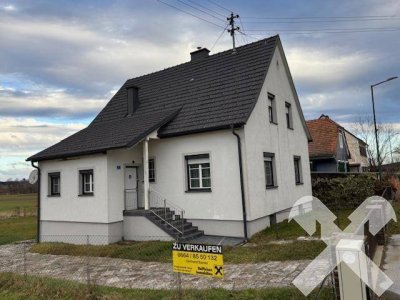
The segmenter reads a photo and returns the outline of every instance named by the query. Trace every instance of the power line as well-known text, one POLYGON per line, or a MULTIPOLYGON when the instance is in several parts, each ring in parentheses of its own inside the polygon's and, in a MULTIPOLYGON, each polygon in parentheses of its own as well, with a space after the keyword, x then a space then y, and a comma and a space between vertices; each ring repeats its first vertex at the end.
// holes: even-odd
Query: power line
POLYGON ((229 8, 223 7, 223 6, 219 4, 214 1, 210 0, 206 0, 209 2, 220 8, 226 10, 224 11, 232 12, 232 10, 228 9, 229 8))
MULTIPOLYGON (((400 31, 400 28, 395 28, 391 29, 386 29, 366 30, 357 30, 337 31, 300 31, 284 32, 284 34, 319 34, 317 33, 324 34, 333 34, 338 33, 336 34, 349 33, 361 33, 380 32, 385 32, 400 31)), ((265 30, 264 33, 270 32, 273 33, 278 33, 278 31, 270 30, 265 30)), ((247 34, 247 36, 260 36, 260 32, 259 34, 247 34)))
MULTIPOLYGON (((244 33, 245 33, 245 31, 243 23, 241 18, 239 16, 240 26, 241 24, 241 29, 243 32, 244 33)), ((245 43, 249 43, 248 42, 246 35, 244 34, 242 34, 243 40, 244 38, 245 43)), ((240 30, 239 32, 241 33, 240 30)))
POLYGON ((207 10, 211 12, 224 18, 227 16, 220 13, 205 6, 201 4, 197 3, 196 2, 191 0, 186 0, 189 2, 199 7, 203 7, 202 8, 207 10))
POLYGON ((203 18, 191 13, 184 10, 175 6, 165 2, 161 0, 156 0, 159 2, 170 7, 175 9, 184 13, 192 16, 196 18, 211 24, 218 27, 223 28, 225 28, 224 27, 213 22, 209 20, 203 18))
POLYGON ((220 21, 224 22, 225 21, 218 17, 217 17, 214 15, 196 7, 192 5, 181 0, 176 0, 179 2, 183 4, 196 10, 201 12, 214 18, 220 21))
POLYGON ((273 31, 288 32, 296 32, 303 31, 301 32, 308 31, 312 32, 327 31, 367 31, 388 30, 400 30, 400 28, 398 27, 384 27, 372 28, 363 27, 359 28, 330 28, 310 29, 250 29, 246 31, 249 32, 269 32, 273 31))
POLYGON ((373 15, 369 16, 319 16, 299 17, 267 17, 247 16, 241 18, 246 19, 256 19, 277 20, 290 20, 294 19, 296 20, 317 19, 357 19, 378 18, 382 18, 386 19, 397 18, 399 17, 394 15, 390 16, 386 15, 376 16, 371 16, 373 15))
POLYGON ((210 50, 211 52, 213 49, 216 45, 225 32, 227 28, 229 25, 228 23, 221 33, 217 39, 214 43, 210 50))
POLYGON ((250 24, 273 24, 277 23, 284 24, 289 24, 310 23, 338 23, 351 22, 382 21, 393 21, 400 20, 400 18, 395 18, 389 19, 385 18, 381 18, 361 19, 353 19, 333 20, 334 19, 326 20, 314 20, 294 21, 246 21, 243 23, 250 24))

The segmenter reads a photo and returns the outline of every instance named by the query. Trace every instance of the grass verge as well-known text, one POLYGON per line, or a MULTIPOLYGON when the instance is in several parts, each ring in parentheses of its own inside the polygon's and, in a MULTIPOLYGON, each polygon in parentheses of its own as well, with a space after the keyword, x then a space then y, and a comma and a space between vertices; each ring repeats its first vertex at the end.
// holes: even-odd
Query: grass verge
POLYGON ((5 219, 0 220, 0 245, 7 244, 12 242, 24 240, 28 240, 36 238, 36 217, 18 217, 5 219))
MULTIPOLYGON (((116 300, 129 299, 127 300, 146 299, 179 299, 177 290, 125 289, 94 286, 87 286, 83 284, 68 281, 45 278, 34 277, 30 276, 26 277, 18 275, 5 273, 0 273, 0 298, 5 299, 20 300, 25 299, 29 300, 44 299, 95 299, 100 300, 105 299, 116 300)), ((211 289, 201 290, 183 289, 181 298, 190 300, 199 299, 282 299, 314 299, 316 295, 315 291, 307 298, 294 288, 267 288, 263 289, 255 289, 237 290, 233 291, 221 289, 211 289)), ((331 294, 329 289, 321 290, 320 299, 331 299, 331 294)))
MULTIPOLYGON (((264 230, 252 237, 248 245, 241 247, 225 247, 224 252, 224 261, 227 263, 255 263, 262 262, 312 259, 322 252, 326 245, 321 241, 296 241, 296 237, 308 235, 295 221, 284 221, 264 230), (270 242, 279 240, 282 241, 288 240, 292 240, 292 242, 276 244, 270 242)), ((145 242, 120 243, 102 246, 84 245, 77 245, 62 243, 43 243, 32 246, 31 251, 36 253, 45 254, 80 256, 90 255, 91 256, 120 258, 144 261, 171 262, 171 242, 149 241, 151 242, 145 242)), ((337 223, 343 230, 349 223, 347 217, 351 212, 349 209, 337 212, 338 218, 337 223)), ((315 235, 316 236, 320 233, 318 229, 315 235)))

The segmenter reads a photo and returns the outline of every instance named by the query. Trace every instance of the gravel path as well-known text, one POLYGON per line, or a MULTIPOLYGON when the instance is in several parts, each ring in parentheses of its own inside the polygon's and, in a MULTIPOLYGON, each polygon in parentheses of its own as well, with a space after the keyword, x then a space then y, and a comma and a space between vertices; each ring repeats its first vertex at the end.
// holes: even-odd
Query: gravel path
MULTIPOLYGON (((122 259, 92 257, 88 258, 58 255, 44 255, 28 252, 30 244, 12 244, 0 246, 0 272, 14 272, 22 274, 25 272, 29 275, 44 276, 81 282, 86 282, 89 276, 90 280, 96 284, 123 288, 160 289, 169 289, 176 288, 177 275, 173 273, 171 264, 167 263, 145 262, 122 259)), ((195 288, 200 289, 216 287, 232 289, 279 287, 290 286, 292 281, 307 265, 311 261, 302 260, 298 261, 274 262, 235 265, 225 264, 225 279, 216 279, 182 275, 182 287, 187 288, 195 288)))

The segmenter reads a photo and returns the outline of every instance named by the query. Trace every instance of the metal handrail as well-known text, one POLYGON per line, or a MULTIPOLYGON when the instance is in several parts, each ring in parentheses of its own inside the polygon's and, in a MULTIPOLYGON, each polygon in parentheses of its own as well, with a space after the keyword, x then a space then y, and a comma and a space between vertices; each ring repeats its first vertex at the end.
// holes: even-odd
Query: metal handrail
POLYGON ((149 210, 161 220, 173 228, 177 231, 182 235, 184 234, 184 210, 174 203, 168 200, 160 193, 151 188, 149 190, 149 196, 150 208, 149 210), (172 221, 177 221, 177 225, 173 225, 169 220, 169 215, 172 211, 175 213, 170 216, 172 221), (179 217, 179 219, 176 219, 177 214, 179 217))

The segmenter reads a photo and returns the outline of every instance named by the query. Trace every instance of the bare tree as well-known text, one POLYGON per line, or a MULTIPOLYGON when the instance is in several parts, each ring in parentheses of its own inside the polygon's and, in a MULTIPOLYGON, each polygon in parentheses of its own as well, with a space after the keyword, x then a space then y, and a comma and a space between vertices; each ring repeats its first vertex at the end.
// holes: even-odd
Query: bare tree
MULTIPOLYGON (((359 116, 356 120, 353 126, 354 133, 368 144, 367 152, 371 167, 372 166, 377 166, 377 155, 375 137, 374 128, 374 124, 372 116, 359 116)), ((380 159, 381 164, 391 162, 391 147, 394 153, 393 149, 400 149, 398 134, 395 130, 392 124, 377 122, 377 132, 379 145, 380 159)))

